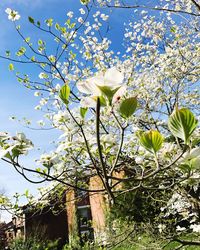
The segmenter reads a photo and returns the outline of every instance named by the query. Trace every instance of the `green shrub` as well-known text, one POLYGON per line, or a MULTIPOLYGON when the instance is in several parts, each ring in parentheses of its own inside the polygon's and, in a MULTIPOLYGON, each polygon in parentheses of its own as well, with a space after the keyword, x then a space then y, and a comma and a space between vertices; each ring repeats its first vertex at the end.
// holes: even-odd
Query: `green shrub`
POLYGON ((39 240, 36 238, 28 238, 27 240, 19 239, 14 240, 11 245, 10 248, 12 250, 59 250, 58 247, 58 240, 54 241, 43 241, 39 240))

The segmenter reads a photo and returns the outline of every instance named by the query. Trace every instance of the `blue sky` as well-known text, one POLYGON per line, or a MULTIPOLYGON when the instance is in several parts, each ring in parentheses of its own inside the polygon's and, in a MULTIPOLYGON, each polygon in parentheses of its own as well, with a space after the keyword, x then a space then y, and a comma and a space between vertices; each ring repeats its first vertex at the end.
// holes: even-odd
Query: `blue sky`
MULTIPOLYGON (((19 84, 13 73, 8 71, 8 66, 9 62, 7 61, 0 60, 0 131, 8 131, 14 134, 23 131, 34 143, 36 147, 40 147, 47 151, 49 150, 49 141, 57 138, 57 134, 56 131, 41 131, 29 130, 18 123, 9 121, 9 117, 14 115, 19 118, 25 117, 30 118, 34 121, 40 120, 42 115, 33 109, 37 104, 37 99, 33 96, 33 92, 29 91, 19 84)), ((56 19, 61 19, 58 17, 66 17, 66 12, 72 8, 72 2, 74 8, 74 0, 43 0, 45 1, 37 0, 0 0, 0 14, 1 18, 0 23, 1 30, 0 31, 0 54, 4 54, 6 50, 16 51, 22 42, 18 37, 12 23, 7 18, 5 11, 7 7, 18 11, 21 16, 20 23, 27 35, 34 36, 34 30, 30 29, 30 25, 27 21, 27 16, 32 16, 41 21, 53 16, 56 19)), ((4 189, 9 196, 17 192, 21 193, 26 189, 30 189, 34 194, 37 186, 29 183, 16 173, 16 171, 10 166, 2 161, 0 161, 0 189, 4 189)), ((34 159, 40 154, 36 151, 33 151, 30 155, 23 160, 24 164, 31 167, 34 163, 34 159)), ((7 214, 3 214, 3 218, 7 220, 10 218, 7 214)), ((22 71, 23 71, 22 65, 18 65, 17 68, 22 71)))
MULTIPOLYGON (((34 110, 34 108, 38 103, 32 92, 26 89, 18 83, 13 73, 8 71, 9 62, 0 59, 0 131, 8 131, 14 134, 22 131, 32 140, 36 147, 40 147, 46 151, 50 150, 49 141, 54 140, 58 137, 58 133, 54 130, 42 131, 32 130, 25 128, 21 125, 15 122, 14 123, 9 120, 9 116, 15 116, 19 118, 25 117, 30 118, 34 121, 40 120, 42 118, 40 113, 34 110)), ((42 23, 44 20, 51 17, 62 24, 67 18, 66 13, 71 10, 75 12, 75 16, 79 15, 79 10, 82 6, 79 2, 79 0, 1 0, 0 3, 0 54, 3 55, 7 49, 14 52, 22 45, 22 41, 17 35, 12 22, 9 21, 5 12, 5 8, 10 8, 18 11, 21 16, 19 23, 23 31, 26 35, 24 36, 38 37, 37 31, 27 20, 29 15, 42 23)), ((22 192, 26 189, 29 189, 35 193, 36 186, 27 182, 12 169, 13 168, 0 160, 0 189, 4 189, 9 196, 16 192, 22 192)), ((124 22, 126 22, 130 16, 130 12, 133 13, 132 10, 113 10, 110 21, 111 25, 111 31, 112 49, 119 52, 122 48, 122 38, 124 22)), ((24 164, 31 167, 34 163, 34 159, 38 157, 40 152, 33 151, 28 157, 24 158, 24 164)), ((26 71, 26 66, 17 64, 16 67, 20 72, 26 71)), ((37 78, 38 72, 32 70, 32 75, 37 78)), ((137 21, 138 15, 134 14, 133 18, 137 21)))
MULTIPOLYGON (((23 131, 34 143, 36 147, 40 147, 44 150, 48 151, 50 148, 49 141, 57 138, 59 132, 53 131, 37 131, 28 129, 16 122, 11 122, 9 119, 10 116, 15 116, 19 118, 26 117, 36 121, 42 119, 41 114, 34 110, 34 108, 37 104, 37 99, 33 96, 33 92, 29 91, 18 83, 13 73, 8 71, 9 61, 0 60, 0 131, 8 131, 13 134, 23 131)), ((31 16, 38 20, 42 21, 50 17, 61 22, 66 19, 66 13, 71 10, 78 14, 81 7, 79 0, 31 0, 0 0, 0 14, 1 18, 0 23, 0 54, 3 55, 7 49, 14 52, 22 45, 21 39, 17 35, 12 23, 7 18, 5 11, 6 8, 10 8, 18 11, 21 16, 19 23, 26 34, 26 36, 34 37, 37 33, 27 21, 27 17, 31 16)), ((5 189, 7 195, 11 195, 17 192, 21 193, 26 189, 30 189, 34 194, 37 186, 29 183, 16 173, 13 168, 2 161, 0 161, 0 189, 5 189)), ((122 31, 116 23, 123 25, 123 22, 118 18, 119 10, 116 15, 115 12, 112 17, 115 24, 112 28, 112 32, 117 39, 117 43, 113 43, 113 48, 118 49, 121 45, 119 42, 119 37, 122 31)), ((33 151, 29 156, 24 158, 24 165, 31 167, 34 163, 34 159, 40 154, 36 151, 33 151)), ((21 71, 25 70, 24 65, 16 65, 17 70, 21 71)), ((4 214, 2 218, 8 220, 8 216, 4 214)))
MULTIPOLYGON (((29 167, 33 166, 35 158, 38 158, 40 153, 46 151, 48 152, 51 148, 48 141, 55 140, 59 135, 58 131, 53 130, 41 131, 28 129, 16 122, 9 121, 9 116, 15 116, 20 119, 24 117, 30 118, 36 126, 36 121, 42 119, 42 114, 34 109, 38 102, 37 98, 33 96, 33 92, 26 89, 18 83, 13 72, 9 72, 8 67, 9 61, 0 59, 0 131, 7 131, 14 135, 17 132, 24 132, 33 142, 36 148, 39 147, 43 149, 41 151, 33 150, 28 156, 23 159, 24 164, 29 167)), ((79 16, 79 10, 82 6, 78 0, 0 0, 0 28, 0 54, 5 56, 5 51, 9 50, 14 54, 19 47, 23 45, 22 41, 17 34, 12 22, 8 20, 5 10, 7 7, 18 11, 21 16, 21 18, 18 23, 26 37, 28 36, 38 38, 40 37, 36 29, 27 21, 29 16, 43 23, 46 18, 52 18, 61 24, 65 22, 67 18, 66 13, 71 10, 75 12, 75 16, 79 16)), ((31 184, 25 180, 10 166, 2 161, 0 161, 0 190, 5 189, 7 195, 11 195, 17 192, 22 193, 24 190, 29 189, 35 193, 38 186, 31 184)), ((112 49, 115 51, 122 51, 122 41, 124 26, 124 22, 126 22, 133 12, 132 10, 116 10, 112 10, 110 19, 111 31, 109 37, 112 41, 112 49)), ((14 66, 18 71, 23 72, 27 70, 26 66, 19 64, 14 66)), ((33 69, 30 73, 36 79, 39 73, 33 69)), ((136 21, 138 17, 135 12, 133 17, 136 21)), ((110 8, 107 12, 111 12, 110 8)), ((107 14, 105 9, 103 12, 107 14)), ((7 215, 3 217, 7 219, 7 215)))

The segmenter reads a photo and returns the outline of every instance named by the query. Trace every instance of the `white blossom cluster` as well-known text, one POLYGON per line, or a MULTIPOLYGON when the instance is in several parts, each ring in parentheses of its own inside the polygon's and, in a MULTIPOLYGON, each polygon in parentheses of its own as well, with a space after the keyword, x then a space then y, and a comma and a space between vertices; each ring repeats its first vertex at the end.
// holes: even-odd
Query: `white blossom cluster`
POLYGON ((33 143, 28 139, 26 137, 24 133, 17 133, 16 136, 11 136, 7 133, 5 132, 1 132, 0 135, 0 158, 6 157, 7 158, 17 157, 18 155, 22 154, 26 155, 27 154, 29 150, 33 148, 33 143))
MULTIPOLYGON (((99 154, 97 142, 96 125, 97 121, 95 111, 98 97, 101 104, 100 115, 100 144, 107 172, 111 170, 115 163, 117 167, 122 167, 132 171, 136 169, 136 173, 141 175, 146 171, 154 171, 159 163, 161 167, 168 165, 181 154, 182 149, 172 137, 167 126, 168 118, 175 108, 177 103, 181 107, 185 106, 194 111, 198 120, 199 118, 200 93, 199 89, 200 61, 200 50, 199 33, 197 32, 198 22, 195 18, 189 22, 184 19, 179 20, 169 13, 162 13, 158 16, 154 16, 145 10, 133 10, 134 15, 130 16, 130 20, 124 27, 124 42, 119 51, 114 49, 119 40, 109 35, 109 21, 112 20, 104 9, 92 12, 92 17, 86 20, 88 9, 83 6, 79 10, 79 16, 75 19, 75 14, 70 10, 66 15, 66 21, 64 25, 55 24, 56 32, 60 32, 60 36, 54 39, 57 47, 62 47, 61 57, 52 53, 48 53, 43 42, 39 42, 38 53, 47 60, 47 64, 41 62, 37 85, 29 82, 30 88, 35 90, 34 95, 38 100, 38 104, 35 109, 46 113, 38 122, 39 127, 44 127, 48 124, 61 131, 61 135, 56 141, 54 151, 43 153, 36 162, 42 169, 38 168, 37 172, 48 171, 54 176, 58 176, 72 183, 76 178, 94 174, 96 169, 100 168, 99 154), (166 139, 157 155, 157 162, 152 154, 139 144, 138 133, 149 130, 159 130, 166 139), (132 97, 136 98, 138 102, 136 112, 127 119, 120 115, 120 106, 123 101, 132 97), (65 85, 70 87, 70 94, 68 100, 63 104, 60 92, 65 85), (133 19, 135 14, 142 18, 133 19), (127 161, 124 165, 123 159, 127 161), (121 150, 118 158, 119 149, 121 150)), ((179 173, 181 178, 186 176, 185 165, 191 167, 189 177, 181 184, 193 186, 198 190, 200 157, 198 145, 196 145, 181 156, 173 166, 173 171, 179 173)), ((32 142, 27 139, 22 132, 13 137, 3 132, 0 136, 0 157, 14 158, 22 154, 26 154, 33 146, 32 142)), ((166 216, 178 214, 191 221, 190 229, 194 232, 199 232, 199 225, 194 219, 197 215, 192 212, 191 203, 179 193, 174 193, 165 208, 166 216)), ((195 10, 188 1, 166 1, 158 1, 162 6, 190 12, 195 10)), ((20 18, 19 13, 8 8, 6 12, 10 20, 15 21, 20 18)), ((116 6, 121 5, 121 1, 113 1, 98 0, 99 5, 112 4, 116 6)), ((199 135, 198 129, 190 140, 197 140, 199 135)), ((158 228, 159 232, 165 231, 165 225, 160 224, 158 228)), ((158 183, 159 189, 165 189, 165 183, 158 183)), ((185 228, 177 227, 177 231, 181 231, 185 228)), ((164 171, 163 176, 167 176, 168 172, 164 171)))

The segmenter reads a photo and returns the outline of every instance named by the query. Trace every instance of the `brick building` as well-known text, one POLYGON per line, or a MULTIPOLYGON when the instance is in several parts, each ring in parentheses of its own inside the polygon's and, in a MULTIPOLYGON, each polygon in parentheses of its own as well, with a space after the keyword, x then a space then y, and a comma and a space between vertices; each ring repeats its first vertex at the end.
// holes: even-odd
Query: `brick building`
MULTIPOLYGON (((62 199, 58 202, 54 199, 44 206, 39 211, 36 207, 24 206, 23 209, 23 215, 20 217, 13 217, 12 221, 6 224, 3 230, 4 231, 6 246, 14 239, 19 238, 26 238, 34 236, 37 232, 43 239, 50 240, 55 240, 59 239, 60 249, 62 245, 73 240, 74 236, 79 238, 81 243, 88 241, 98 241, 101 245, 104 244, 106 239, 105 234, 105 225, 106 199, 101 193, 91 193, 83 192, 72 189, 68 189, 64 194, 62 199)), ((103 188, 98 177, 94 177, 90 179, 89 188, 95 190, 103 188)))

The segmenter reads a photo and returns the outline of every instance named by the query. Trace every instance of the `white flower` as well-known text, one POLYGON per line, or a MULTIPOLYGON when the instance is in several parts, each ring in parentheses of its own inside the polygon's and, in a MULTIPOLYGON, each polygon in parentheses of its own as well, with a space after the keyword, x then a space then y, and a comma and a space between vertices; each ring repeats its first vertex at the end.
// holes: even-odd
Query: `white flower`
POLYGON ((79 91, 85 94, 90 95, 89 97, 84 97, 81 102, 82 105, 86 107, 93 107, 95 106, 97 97, 104 96, 105 96, 105 91, 103 90, 106 90, 111 93, 112 93, 110 97, 112 100, 112 102, 114 102, 125 93, 125 86, 123 86, 124 76, 121 72, 116 69, 116 67, 112 67, 105 72, 101 72, 97 73, 94 77, 89 78, 83 81, 77 83, 77 87, 79 91))
POLYGON ((34 91, 34 96, 37 97, 41 95, 41 93, 37 91, 35 93, 34 91))
POLYGON ((9 116, 9 120, 13 121, 17 119, 16 118, 15 116, 11 116, 10 118, 9 116))
POLYGON ((103 144, 107 144, 112 145, 116 144, 116 136, 112 134, 105 134, 101 136, 101 141, 103 144))
POLYGON ((8 15, 8 19, 12 21, 15 21, 20 19, 20 16, 17 11, 13 10, 12 10, 9 8, 8 7, 5 11, 8 15))
POLYGON ((48 100, 46 98, 42 98, 40 101, 40 105, 42 106, 46 105, 48 100))
POLYGON ((59 91, 61 89, 61 85, 60 84, 56 84, 55 89, 57 91, 59 91))
POLYGON ((6 149, 1 148, 0 151, 0 159, 4 157, 9 153, 10 153, 15 146, 16 145, 13 145, 11 146, 6 149))
POLYGON ((103 21, 107 21, 109 17, 108 15, 102 14, 99 16, 101 17, 103 21))
POLYGON ((48 75, 46 73, 42 72, 37 76, 41 79, 47 79, 48 77, 48 75))
POLYGON ((138 164, 142 164, 144 160, 144 158, 140 156, 136 156, 138 157, 135 157, 135 162, 138 164))
POLYGON ((194 231, 192 232, 200 233, 200 224, 193 224, 191 226, 190 224, 190 228, 194 231))
POLYGON ((39 120, 38 122, 37 120, 38 125, 42 127, 43 126, 45 126, 45 122, 43 120, 39 120))
POLYGON ((193 148, 193 149, 183 154, 182 158, 177 162, 179 163, 188 163, 194 167, 194 168, 200 166, 200 148, 193 148))
POLYGON ((70 10, 67 14, 68 17, 71 18, 72 18, 74 13, 71 11, 70 10))
POLYGON ((39 105, 37 105, 37 107, 36 105, 34 109, 37 110, 41 110, 41 106, 39 105))
POLYGON ((163 233, 162 232, 166 227, 167 226, 163 224, 159 224, 158 227, 159 233, 163 233))
POLYGON ((51 166, 57 164, 59 161, 58 155, 55 153, 51 152, 50 154, 43 154, 40 156, 40 160, 36 160, 41 163, 45 166, 51 166))
POLYGON ((148 12, 144 10, 142 10, 141 13, 143 15, 147 14, 148 12))
POLYGON ((78 20, 79 23, 84 23, 84 21, 82 17, 79 17, 78 20))
POLYGON ((0 141, 2 141, 6 140, 10 138, 10 135, 6 132, 0 132, 0 141))
POLYGON ((28 139, 26 137, 23 133, 17 133, 16 136, 10 137, 12 136, 9 136, 5 133, 1 133, 0 136, 1 143, 0 150, 0 158, 6 157, 9 158, 12 156, 13 157, 15 157, 21 154, 27 154, 29 149, 30 149, 33 147, 33 143, 28 139))
POLYGON ((186 228, 184 227, 180 227, 179 224, 176 228, 176 231, 181 232, 186 230, 186 228))
POLYGON ((53 63, 57 60, 56 59, 54 55, 50 55, 49 57, 48 55, 48 59, 53 63))
POLYGON ((82 15, 86 14, 85 13, 85 10, 82 8, 79 9, 79 10, 82 15))
POLYGON ((17 135, 12 138, 17 141, 21 144, 22 143, 26 144, 28 146, 33 145, 31 141, 30 140, 26 138, 25 134, 20 132, 19 134, 19 132, 16 134, 17 135))

